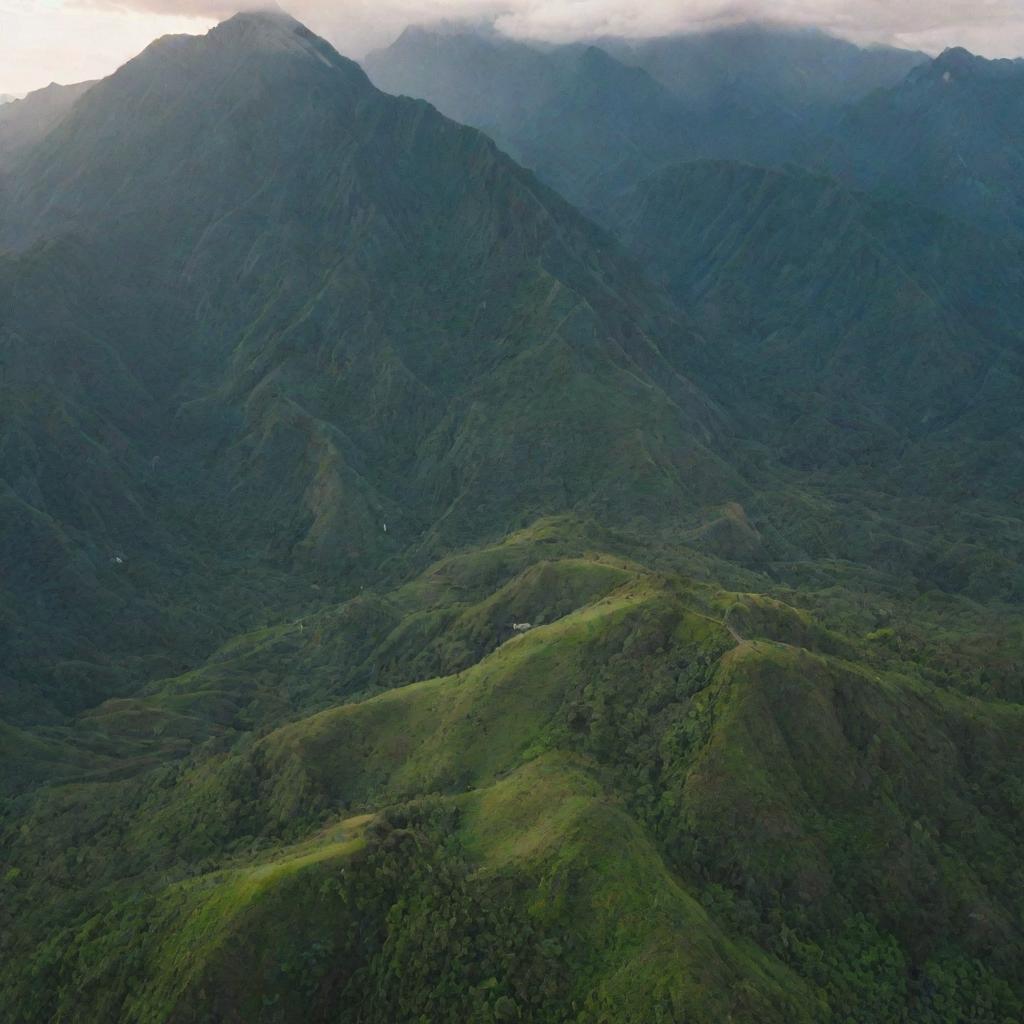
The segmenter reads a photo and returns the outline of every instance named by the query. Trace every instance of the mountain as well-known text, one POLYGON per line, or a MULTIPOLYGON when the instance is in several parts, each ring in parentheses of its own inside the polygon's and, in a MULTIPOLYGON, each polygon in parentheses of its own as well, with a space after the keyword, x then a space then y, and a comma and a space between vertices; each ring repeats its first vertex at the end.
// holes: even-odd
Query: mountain
POLYGON ((406 31, 389 49, 369 55, 363 63, 376 84, 386 92, 424 97, 447 115, 486 131, 507 151, 584 209, 598 210, 607 197, 693 149, 693 121, 687 108, 641 69, 628 67, 598 47, 577 45, 540 50, 499 36, 484 36, 469 32, 437 32, 415 27, 406 31))
POLYGON ((483 33, 453 26, 446 30, 410 25, 389 48, 370 53, 362 63, 377 87, 396 95, 422 96, 455 120, 487 129, 492 136, 507 125, 521 125, 525 116, 548 101, 560 86, 556 64, 547 53, 495 33, 483 33))
MULTIPOLYGON (((929 61, 925 53, 883 46, 860 47, 816 29, 803 29, 750 23, 707 32, 634 41, 610 40, 606 43, 617 57, 642 68, 674 93, 711 112, 732 107, 735 111, 746 110, 751 117, 760 114, 780 126, 789 117, 793 131, 805 137, 831 122, 839 111, 881 89, 898 86, 912 70, 929 61)), ((756 145, 771 146, 770 140, 764 136, 756 145)))
POLYGON ((508 129, 515 153, 545 181, 596 215, 610 197, 617 194, 641 177, 691 151, 698 127, 689 112, 643 71, 625 66, 597 47, 587 47, 554 55, 559 81, 550 97, 541 107, 523 115, 522 129, 508 129))
MULTIPOLYGON (((1015 504, 1018 313, 998 296, 1017 284, 1012 244, 925 211, 860 195, 819 176, 710 162, 656 173, 601 210, 634 255, 478 133, 419 101, 382 94, 357 67, 286 14, 237 15, 202 37, 166 37, 85 93, 37 142, 13 154, 0 177, 0 1020, 15 1022, 596 1022, 1001 1024, 1024 1016, 1020 843, 1024 840, 1019 519, 1015 504)), ((595 50, 561 50, 581 109, 600 113, 620 81, 656 113, 666 87, 595 50)))
POLYGON ((166 38, 83 95, 70 115, 15 165, 4 186, 5 374, 5 489, 17 528, 9 534, 16 555, 35 550, 45 570, 6 583, 13 654, 28 661, 17 672, 76 705, 74 688, 55 682, 58 663, 119 682, 124 671, 95 652, 152 643, 162 615, 181 619, 183 636, 163 651, 195 649, 197 632, 210 638, 212 593, 260 582, 247 598, 230 601, 241 615, 262 613, 261 587, 308 595, 315 580, 345 589, 360 584, 385 561, 480 540, 544 515, 568 510, 663 526, 742 495, 745 485, 714 450, 724 417, 684 376, 687 353, 701 342, 604 235, 473 131, 451 124, 422 102, 393 100, 374 90, 358 67, 285 18, 241 16, 201 39, 166 38), (147 609, 144 626, 122 629, 113 610, 126 600, 147 609), (80 619, 78 610, 103 605, 111 614, 80 619))
POLYGON ((991 230, 1004 231, 1008 226, 1019 233, 1022 223, 1021 173, 1024 161, 1018 127, 1024 102, 1024 60, 988 60, 954 48, 918 69, 897 87, 869 96, 851 110, 819 156, 820 165, 857 187, 874 189, 909 198, 991 230))
POLYGON ((597 216, 608 199, 670 163, 701 158, 723 158, 775 163, 807 156, 823 131, 835 124, 846 107, 878 88, 894 85, 926 58, 923 54, 887 48, 862 49, 820 33, 793 31, 750 25, 728 30, 635 42, 606 38, 597 46, 575 45, 540 49, 493 34, 409 28, 390 48, 369 55, 364 63, 375 83, 387 92, 424 97, 454 119, 479 127, 569 198, 597 216))
POLYGON ((20 150, 25 150, 43 138, 68 112, 76 101, 93 83, 87 82, 69 86, 52 85, 31 93, 22 99, 9 98, 0 111, 0 169, 12 160, 20 150))
MULTIPOLYGON (((722 342, 741 345, 753 375, 770 373, 794 383, 803 373, 846 375, 827 385, 827 403, 836 407, 846 399, 874 402, 880 415, 909 431, 932 430, 939 420, 948 428, 971 404, 970 398, 990 375, 1011 371, 1024 346, 1015 299, 1024 278, 1024 249, 918 207, 849 189, 827 176, 799 169, 775 170, 728 162, 699 162, 673 167, 646 181, 612 210, 618 234, 702 325, 719 324, 722 342)), ((720 363, 734 371, 743 359, 737 352, 720 363)))
POLYGON ((16 100, 18 98, 9 94, 0 94, 0 105, 5 105, 16 100))
POLYGON ((830 476, 847 503, 877 489, 919 506, 910 516, 924 529, 917 539, 878 528, 859 557, 883 565, 901 550, 908 570, 972 580, 979 596, 1019 595, 1022 581, 1015 567, 1024 551, 1016 503, 1024 488, 1024 465, 1016 455, 1024 380, 1024 314, 1018 299, 1024 283, 1024 250, 952 219, 906 204, 849 190, 826 176, 798 170, 780 171, 713 161, 669 168, 619 201, 612 214, 620 236, 645 266, 674 294, 709 338, 710 361, 697 376, 734 415, 751 417, 744 431, 761 438, 791 466, 830 476), (971 565, 979 532, 1000 538, 995 550, 971 565), (936 551, 960 549, 958 567, 936 551))
POLYGON ((1020 942, 1015 852, 1020 839, 1021 705, 975 699, 925 682, 911 657, 874 640, 838 634, 784 602, 664 575, 600 550, 610 537, 551 520, 486 547, 442 560, 395 591, 375 592, 231 642, 197 670, 93 709, 63 733, 8 732, 4 744, 18 754, 22 785, 33 773, 51 781, 9 802, 5 865, 3 993, 19 1019, 236 1020, 633 1020, 686 1017, 697 1020, 954 1020, 982 1005, 991 1020, 1015 1018, 1020 942), (289 708, 318 692, 324 710, 288 716, 289 708), (517 635, 509 624, 525 616, 534 628, 517 635))

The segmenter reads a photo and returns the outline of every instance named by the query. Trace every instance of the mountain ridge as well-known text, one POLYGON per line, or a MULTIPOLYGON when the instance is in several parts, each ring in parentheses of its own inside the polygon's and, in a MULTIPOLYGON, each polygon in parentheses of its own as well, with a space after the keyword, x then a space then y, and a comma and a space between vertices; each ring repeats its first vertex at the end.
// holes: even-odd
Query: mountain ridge
POLYGON ((1023 201, 1020 186, 1021 149, 1015 129, 1024 99, 1024 61, 987 60, 955 47, 913 73, 898 87, 869 96, 851 110, 816 154, 813 163, 856 187, 887 192, 960 218, 994 233, 1021 232, 1023 201))
POLYGON ((600 228, 477 130, 450 121, 427 102, 380 93, 359 69, 285 16, 247 14, 199 38, 169 37, 90 90, 0 177, 0 566, 0 679, 0 1020, 145 1024, 466 1023, 1005 1024, 1024 1015, 1022 700, 1024 528, 1020 519, 1020 322, 1013 297, 1022 269, 1013 239, 811 172, 718 161, 673 165, 657 130, 678 105, 648 72, 578 46, 543 55, 547 151, 604 215, 600 228), (598 183, 575 177, 595 153, 624 148, 629 155, 598 183), (559 127, 607 112, 616 115, 557 147, 559 127), (663 100, 662 115, 624 123, 663 100))
POLYGON ((26 151, 46 136, 67 114, 77 99, 89 89, 93 83, 87 82, 69 86, 52 85, 30 93, 21 99, 11 98, 0 114, 0 172, 14 160, 19 152, 26 151))
POLYGON ((588 213, 599 218, 604 203, 669 163, 702 158, 740 159, 760 163, 792 161, 812 152, 821 134, 835 124, 844 108, 881 86, 894 85, 925 58, 923 54, 893 50, 864 50, 824 34, 743 27, 715 32, 637 41, 607 38, 591 43, 541 46, 467 30, 405 32, 391 47, 368 55, 362 63, 384 91, 421 95, 452 116, 482 129, 588 213), (604 52, 603 73, 580 58, 604 52), (736 46, 742 46, 742 60, 736 60, 736 46), (601 95, 602 103, 586 102, 601 95))
MULTIPOLYGON (((245 53, 253 15, 203 41, 166 40, 87 93, 70 116, 27 156, 10 178, 9 234, 23 245, 57 227, 106 271, 107 321, 97 321, 98 345, 77 374, 55 374, 46 401, 69 425, 69 437, 90 436, 106 462, 107 419, 94 423, 81 373, 104 381, 128 368, 140 387, 139 420, 165 425, 141 436, 120 429, 117 476, 128 470, 136 485, 105 488, 84 501, 91 530, 101 530, 116 490, 138 494, 131 507, 147 510, 132 530, 140 551, 166 530, 165 511, 177 518, 193 489, 200 505, 191 513, 219 540, 230 575, 253 560, 266 572, 363 573, 417 545, 494 533, 495 523, 586 507, 656 521, 740 495, 745 486, 715 450, 724 416, 685 378, 686 352, 701 342, 603 234, 505 157, 482 135, 447 121, 422 102, 392 100, 376 91, 355 64, 323 64, 313 52, 291 49, 292 22, 271 19, 271 49, 257 20, 260 62, 222 60, 223 44, 245 53), (202 509, 253 503, 226 535, 202 509), (221 135, 221 145, 200 158, 193 153, 197 124, 221 135), (604 437, 601 460, 581 439, 604 437), (172 167, 181 186, 157 188, 172 167), (204 467, 200 486, 186 482, 196 465, 204 467), (609 420, 601 403, 636 432, 609 420)), ((9 258, 13 273, 40 266, 5 327, 10 387, 30 372, 18 334, 43 317, 64 315, 45 295, 59 250, 37 244, 9 258)), ((33 456, 16 487, 31 496, 30 481, 69 475, 70 442, 54 443, 30 412, 12 404, 4 426, 12 438, 34 437, 33 456)), ((64 325, 53 324, 43 334, 59 352, 64 325)), ((75 288, 74 303, 90 303, 89 289, 75 288)))

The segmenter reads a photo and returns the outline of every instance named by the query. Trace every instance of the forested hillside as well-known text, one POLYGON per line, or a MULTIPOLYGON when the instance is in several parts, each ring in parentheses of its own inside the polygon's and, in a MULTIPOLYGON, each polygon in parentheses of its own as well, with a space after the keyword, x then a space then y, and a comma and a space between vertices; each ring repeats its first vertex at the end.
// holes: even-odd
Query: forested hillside
POLYGON ((413 31, 368 66, 430 79, 440 106, 381 92, 360 68, 286 14, 239 14, 202 37, 165 37, 101 82, 0 107, 0 1021, 75 1022, 721 1024, 1003 1024, 1024 1019, 1024 575, 1021 254, 1008 111, 1020 97, 1016 66, 855 47, 815 34, 739 30, 692 39, 537 48, 489 36, 413 31), (927 162, 972 140, 979 158, 969 179, 931 173, 927 162), (921 114, 937 101, 972 118, 921 114), (953 62, 982 83, 943 77, 953 62))

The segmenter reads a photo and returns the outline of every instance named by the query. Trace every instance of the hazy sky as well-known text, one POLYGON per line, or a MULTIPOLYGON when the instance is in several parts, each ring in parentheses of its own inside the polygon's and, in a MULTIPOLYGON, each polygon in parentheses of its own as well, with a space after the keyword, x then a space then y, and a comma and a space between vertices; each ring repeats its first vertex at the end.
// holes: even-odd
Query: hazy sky
MULTIPOLYGON (((472 17, 495 19, 501 29, 513 35, 561 40, 600 34, 649 35, 757 17, 818 25, 858 41, 882 41, 934 51, 956 44, 990 56, 1024 56, 1024 0, 292 0, 283 6, 333 42, 343 52, 356 58, 375 46, 386 45, 406 24, 447 18, 472 17)), ((19 94, 55 81, 66 83, 108 74, 157 36, 172 32, 201 32, 248 0, 0 0, 0 91, 19 94)))

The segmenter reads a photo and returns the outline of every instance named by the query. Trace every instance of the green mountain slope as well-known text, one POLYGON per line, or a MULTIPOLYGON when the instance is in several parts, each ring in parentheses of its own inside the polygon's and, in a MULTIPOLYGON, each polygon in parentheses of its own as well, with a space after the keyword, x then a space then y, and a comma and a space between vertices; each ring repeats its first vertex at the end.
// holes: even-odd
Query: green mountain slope
MULTIPOLYGON (((237 745, 222 731, 176 763, 138 761, 26 793, 10 804, 21 825, 5 839, 7 935, 17 937, 4 979, 6 1004, 23 1007, 23 1019, 112 1017, 127 1020, 463 1020, 721 1020, 950 1020, 986 1004, 997 1021, 1019 1013, 1019 870, 1020 707, 946 694, 923 683, 918 667, 889 653, 868 669, 870 643, 828 631, 787 605, 662 575, 597 552, 518 567, 547 548, 573 543, 564 523, 443 564, 382 601, 393 607, 434 609, 433 648, 454 654, 449 675, 431 678, 419 644, 398 644, 378 628, 377 650, 415 683, 321 712, 237 745), (470 654, 463 638, 474 621, 488 638, 470 654), (508 619, 525 612, 541 623, 517 636, 508 619)), ((307 625, 277 657, 293 669, 351 613, 342 611, 307 625)), ((188 686, 214 700, 201 676, 231 686, 218 657, 188 686)), ((98 746, 97 721, 89 714, 73 728, 76 744, 98 746)), ((148 699, 153 709, 179 699, 185 687, 168 682, 148 699)), ((110 708, 103 726, 109 741, 124 724, 110 708)), ((235 675, 236 698, 257 681, 244 671, 235 675)))
POLYGON ((621 237, 699 322, 712 341, 701 353, 713 355, 699 376, 735 415, 749 417, 748 432, 760 438, 794 468, 815 473, 829 495, 840 495, 848 508, 865 502, 885 519, 902 503, 896 532, 878 523, 874 538, 848 535, 846 550, 882 565, 902 562, 904 573, 923 574, 945 589, 956 577, 979 597, 1019 597, 1020 528, 1016 502, 1024 481, 1017 453, 1024 349, 1019 302, 1024 265, 1020 248, 919 208, 847 190, 829 178, 799 171, 777 172, 737 164, 703 163, 668 169, 622 199, 609 215, 621 237))
MULTIPOLYGON (((474 130, 453 123, 422 101, 393 98, 295 20, 275 13, 238 15, 202 38, 168 37, 83 94, 68 114, 0 170, 0 1017, 2 1022, 436 1022, 1002 1024, 1024 1017, 1022 585, 1019 461, 1019 254, 1012 244, 918 208, 853 192, 819 176, 717 162, 664 169, 627 194, 630 175, 650 172, 666 86, 594 49, 561 49, 543 63, 565 73, 544 129, 552 146, 568 116, 609 117, 594 133, 566 136, 565 155, 636 149, 586 186, 623 195, 602 213, 634 256, 474 130)), ((824 73, 810 98, 845 89, 824 73)))

